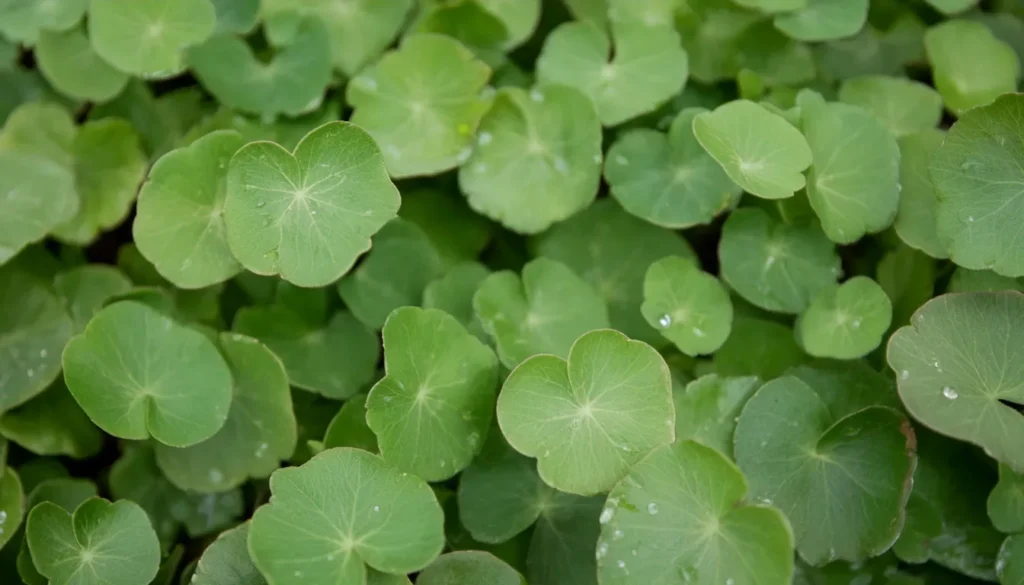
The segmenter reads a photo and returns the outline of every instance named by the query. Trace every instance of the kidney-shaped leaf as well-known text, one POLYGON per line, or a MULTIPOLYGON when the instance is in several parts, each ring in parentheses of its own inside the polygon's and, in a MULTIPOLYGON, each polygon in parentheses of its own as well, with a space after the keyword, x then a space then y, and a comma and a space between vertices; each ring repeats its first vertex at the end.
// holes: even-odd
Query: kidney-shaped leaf
POLYGON ((1015 91, 1017 79, 1020 75, 1020 63, 1018 57, 1010 46, 993 35, 992 31, 982 23, 963 20, 949 20, 931 28, 924 34, 924 44, 927 57, 932 69, 934 84, 950 111, 959 114, 971 108, 987 104, 1002 94, 1015 91))
POLYGON ((230 250, 246 269, 264 275, 280 274, 284 279, 300 286, 322 286, 333 282, 350 269, 358 256, 369 248, 371 236, 396 215, 400 202, 398 191, 389 179, 379 148, 366 132, 347 122, 330 122, 312 131, 301 140, 293 154, 273 142, 251 142, 237 152, 230 163, 225 204, 225 219, 230 250))
POLYGON ((545 482, 559 490, 584 495, 590 495, 606 491, 627 472, 632 465, 657 446, 673 441, 675 424, 669 370, 661 356, 650 346, 609 329, 586 333, 574 343, 566 360, 550 355, 535 356, 521 363, 506 380, 498 400, 498 420, 504 435, 516 450, 538 460, 538 471, 545 482))
POLYGON ((439 555, 444 545, 443 512, 429 486, 418 477, 401 473, 375 455, 357 449, 337 448, 322 452, 301 466, 279 470, 270 477, 271 501, 254 512, 249 535, 249 551, 256 565, 269 582, 278 585, 365 585, 369 568, 392 574, 402 574, 423 569, 439 555))
POLYGON ((834 288, 827 289, 816 296, 798 320, 795 327, 797 339, 806 352, 812 356, 842 359, 853 359, 864 356, 879 346, 892 321, 892 303, 880 285, 868 277, 857 276, 834 288))
POLYGON ((442 555, 416 577, 416 585, 525 585, 525 580, 516 570, 490 553, 481 551, 458 551, 442 555))
POLYGON ((429 481, 439 481, 451 477, 466 467, 481 448, 492 419, 497 371, 497 360, 492 351, 449 315, 440 310, 404 307, 392 312, 383 329, 386 376, 373 387, 367 399, 367 423, 377 436, 381 456, 400 469, 413 473, 429 481))
POLYGON ((612 489, 600 517, 602 528, 597 548, 598 572, 601 585, 630 585, 638 582, 656 585, 716 585, 729 584, 789 585, 793 570, 793 535, 783 515, 776 508, 744 504, 748 484, 738 468, 719 452, 691 441, 681 441, 672 445, 660 447, 639 463, 612 489))
POLYGON ((102 102, 110 100, 123 90, 129 79, 128 75, 109 64, 96 53, 84 31, 77 27, 63 32, 41 32, 35 51, 36 62, 40 72, 55 89, 71 98, 102 102))
POLYGON ((247 546, 250 525, 246 523, 222 533, 203 551, 189 585, 266 585, 266 581, 256 568, 250 557, 247 546))
POLYGON ((793 39, 808 42, 824 41, 853 36, 864 27, 868 14, 869 0, 807 0, 806 6, 794 11, 776 15, 774 21, 774 26, 793 39))
POLYGON ((729 335, 732 323, 733 308, 727 291, 715 277, 702 271, 692 260, 675 256, 669 256, 657 261, 648 268, 644 283, 644 301, 640 309, 649 324, 657 329, 681 351, 688 355, 709 354, 721 347, 729 335))
POLYGON ((889 365, 897 374, 899 393, 910 414, 922 423, 943 434, 981 446, 988 454, 1019 472, 1024 472, 1024 416, 1017 410, 1024 402, 1024 316, 1024 294, 1008 291, 1004 292, 943 295, 928 302, 915 313, 910 325, 897 330, 889 340, 887 355, 889 365))
POLYGON ((64 375, 68 388, 86 413, 104 431, 122 438, 142 440, 151 436, 164 444, 180 447, 190 446, 214 435, 224 424, 231 402, 232 377, 229 368, 215 346, 203 333, 176 323, 153 308, 135 301, 120 301, 107 306, 91 320, 83 333, 71 338, 63 353, 64 375))

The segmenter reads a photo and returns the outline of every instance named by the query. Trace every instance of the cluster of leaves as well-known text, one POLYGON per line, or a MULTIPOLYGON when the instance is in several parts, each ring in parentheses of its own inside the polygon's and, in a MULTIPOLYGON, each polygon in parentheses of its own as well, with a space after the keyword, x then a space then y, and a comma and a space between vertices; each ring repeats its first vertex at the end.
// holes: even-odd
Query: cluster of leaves
POLYGON ((1024 54, 1024 6, 1009 0, 15 0, 0 0, 0 583, 36 585, 707 585, 1024 583, 1024 95, 1016 93, 1024 54))

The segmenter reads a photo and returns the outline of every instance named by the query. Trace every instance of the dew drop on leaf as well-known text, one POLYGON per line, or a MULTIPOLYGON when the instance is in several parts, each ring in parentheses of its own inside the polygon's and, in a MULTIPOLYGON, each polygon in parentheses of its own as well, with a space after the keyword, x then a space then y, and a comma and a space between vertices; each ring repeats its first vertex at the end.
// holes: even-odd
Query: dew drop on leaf
POLYGON ((663 328, 669 328, 672 324, 672 317, 667 314, 663 314, 658 321, 659 325, 663 328))
POLYGON ((943 388, 942 393, 944 397, 950 400, 954 400, 958 398, 958 392, 954 389, 948 386, 943 388))
POLYGON ((656 503, 652 502, 647 505, 647 510, 650 515, 656 515, 658 512, 658 508, 656 503))

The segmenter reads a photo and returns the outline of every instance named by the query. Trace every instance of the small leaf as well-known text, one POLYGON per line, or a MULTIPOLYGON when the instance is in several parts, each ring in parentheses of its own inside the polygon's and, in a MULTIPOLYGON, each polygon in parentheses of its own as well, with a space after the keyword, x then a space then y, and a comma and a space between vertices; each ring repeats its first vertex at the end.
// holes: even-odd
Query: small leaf
POLYGON ((672 406, 669 371, 660 355, 651 347, 611 330, 600 330, 585 334, 574 343, 566 360, 550 355, 537 355, 523 362, 507 377, 498 400, 498 421, 508 442, 519 452, 538 459, 538 471, 545 482, 558 490, 590 496, 606 490, 627 473, 629 467, 656 447, 673 441, 675 418, 672 406))
POLYGON ((54 585, 100 585, 106 583, 148 583, 157 573, 160 561, 160 545, 144 511, 137 505, 129 501, 119 501, 113 504, 100 498, 91 498, 80 505, 72 514, 50 501, 39 504, 29 513, 26 534, 35 566, 54 585))
POLYGON ((429 481, 440 481, 451 477, 465 468, 480 450, 491 422, 497 378, 497 360, 492 351, 464 329, 454 318, 439 310, 403 307, 390 314, 383 331, 386 376, 374 385, 367 399, 367 423, 377 436, 380 452, 384 459, 403 471, 413 473, 429 481))
POLYGON ((480 551, 460 551, 442 555, 416 577, 416 585, 475 585, 485 583, 489 585, 521 585, 526 581, 511 567, 489 553, 480 551))
POLYGON ((837 287, 820 292, 796 321, 796 332, 797 340, 808 354, 818 357, 829 357, 839 359, 853 359, 864 356, 879 346, 892 321, 892 304, 884 290, 870 278, 859 276, 850 279, 837 287))
POLYGON ((719 350, 713 355, 714 371, 722 376, 757 376, 763 379, 770 379, 780 376, 789 368, 805 362, 808 358, 794 339, 793 331, 785 325, 772 321, 754 318, 737 316, 734 320, 730 336, 719 350))
POLYGON ((106 303, 111 296, 127 293, 132 287, 131 281, 115 267, 95 264, 77 267, 60 273, 54 279, 53 285, 54 291, 60 298, 73 322, 74 333, 81 333, 91 319, 106 303))
POLYGON ((716 278, 704 272, 691 260, 670 255, 657 261, 648 268, 644 283, 644 300, 641 311, 649 324, 657 329, 683 353, 691 356, 714 353, 725 342, 731 329, 733 309, 728 292, 716 278))
POLYGON ((860 31, 867 21, 869 0, 807 0, 807 7, 775 16, 774 23, 777 28, 794 39, 807 42, 825 41, 849 37, 860 31))
POLYGON ((974 107, 988 104, 1002 94, 1015 91, 1020 72, 1020 61, 1010 46, 995 37, 983 23, 960 20, 949 20, 931 28, 925 33, 924 42, 928 61, 931 65, 934 85, 944 100, 947 109, 958 115, 974 107))
POLYGON ((223 532, 204 551, 189 583, 193 585, 266 585, 266 581, 256 568, 250 558, 247 546, 247 541, 250 531, 250 523, 245 523, 237 527, 223 532))
POLYGON ((608 327, 607 309, 604 302, 589 284, 581 279, 562 263, 545 258, 537 258, 524 266, 521 279, 514 272, 506 271, 491 274, 482 282, 473 298, 474 311, 484 329, 494 341, 503 364, 510 369, 534 354, 550 354, 564 358, 577 338, 589 331, 608 327))
POLYGON ((693 119, 693 132, 702 146, 722 167, 732 180, 746 191, 765 199, 789 198, 806 184, 802 172, 812 163, 812 154, 804 137, 784 119, 759 105, 745 100, 737 100, 721 106, 713 111, 700 114, 693 119))
POLYGON ((682 441, 658 449, 630 470, 629 474, 612 489, 600 517, 602 529, 596 552, 600 582, 605 585, 648 583, 655 585, 744 583, 789 584, 793 570, 793 535, 783 515, 776 508, 744 504, 748 484, 738 468, 717 451, 690 441, 682 441))
POLYGON ((937 223, 938 195, 929 172, 929 165, 942 144, 946 134, 939 129, 931 129, 902 137, 899 141, 900 157, 900 195, 898 211, 893 227, 901 240, 909 246, 920 250, 934 258, 942 259, 948 256, 945 245, 938 235, 937 223))
POLYGON ((178 324, 150 307, 133 301, 122 301, 107 306, 94 317, 84 331, 70 340, 62 354, 68 389, 92 420, 103 430, 118 437, 142 440, 151 436, 164 444, 183 447, 198 443, 214 435, 224 424, 231 401, 232 374, 214 345, 201 333, 178 324))
POLYGON ((999 468, 999 481, 989 495, 987 502, 988 515, 994 527, 1006 533, 1024 532, 1024 474, 1016 473, 1007 465, 1001 464, 999 468))
POLYGON ((942 115, 942 97, 934 90, 925 84, 899 77, 873 76, 861 76, 844 81, 839 91, 839 101, 859 106, 880 120, 893 135, 897 138, 934 129, 938 124, 942 115))
POLYGON ((9 1, 0 6, 0 36, 4 36, 16 43, 23 43, 30 46, 34 44, 42 31, 63 31, 73 27, 83 18, 90 0, 62 0, 57 2, 33 2, 9 1))
POLYGON ((323 443, 325 449, 330 449, 336 447, 353 447, 373 453, 379 453, 377 437, 366 422, 367 405, 367 394, 357 394, 346 401, 339 411, 331 420, 324 434, 323 443))
POLYGON ((453 266, 442 276, 430 282, 423 291, 423 307, 443 310, 454 317, 469 331, 486 343, 488 335, 477 318, 473 306, 474 296, 480 286, 491 274, 488 268, 476 262, 464 262, 453 266))
POLYGON ((124 89, 130 77, 125 73, 116 69, 104 60, 96 53, 84 31, 77 27, 63 32, 42 31, 39 36, 35 54, 39 70, 51 85, 63 94, 72 98, 100 102, 109 101, 124 89))
POLYGON ((676 389, 673 394, 676 417, 675 427, 677 440, 691 440, 713 448, 731 459, 733 452, 733 434, 740 412, 747 401, 762 384, 760 379, 754 376, 734 377, 721 377, 716 374, 708 374, 688 383, 683 390, 676 389))
POLYGON ((995 564, 997 576, 1001 585, 1019 585, 1024 582, 1024 535, 1012 535, 1004 541, 995 564))
POLYGON ((323 286, 336 280, 351 268, 359 254, 369 249, 371 236, 396 214, 399 204, 399 193, 387 176, 380 150, 366 132, 346 122, 331 122, 305 135, 292 154, 275 143, 257 142, 246 145, 235 154, 230 163, 225 204, 225 219, 230 250, 246 269, 264 275, 280 274, 284 279, 300 286, 323 286))
POLYGON ((444 544, 442 511, 428 485, 417 477, 405 475, 376 456, 360 450, 337 448, 324 451, 300 467, 279 470, 271 476, 272 501, 258 509, 253 516, 249 537, 249 551, 256 565, 267 580, 278 585, 332 585, 340 583, 365 584, 368 567, 395 575, 421 570, 439 555, 444 544))
POLYGON ((0 434, 31 452, 40 455, 65 455, 78 459, 90 457, 98 453, 102 447, 103 435, 93 424, 65 387, 62 381, 57 381, 46 391, 19 407, 5 412, 0 417, 0 434))
POLYGON ((944 295, 931 300, 915 313, 909 326, 901 328, 890 337, 887 353, 888 364, 897 374, 899 393, 909 413, 922 423, 940 433, 981 446, 988 454, 1019 472, 1024 472, 1024 454, 1016 447, 1024 442, 1024 416, 1013 406, 1024 404, 1024 362, 1015 355, 1024 345, 1021 319, 1024 314, 1024 296, 1017 292, 944 295))
POLYGON ((0 469, 0 548, 4 547, 16 534, 26 513, 26 505, 21 480, 13 468, 0 469))

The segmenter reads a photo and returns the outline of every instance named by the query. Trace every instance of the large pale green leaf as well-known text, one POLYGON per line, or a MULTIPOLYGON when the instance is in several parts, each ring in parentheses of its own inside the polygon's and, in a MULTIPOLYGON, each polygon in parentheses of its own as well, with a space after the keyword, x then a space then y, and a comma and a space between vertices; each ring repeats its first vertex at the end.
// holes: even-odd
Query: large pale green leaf
POLYGON ((140 440, 152 437, 165 444, 181 447, 189 446, 213 436, 224 424, 231 402, 232 375, 214 344, 200 332, 181 325, 154 309, 135 301, 121 301, 107 306, 94 317, 84 331, 70 340, 63 353, 63 362, 68 389, 92 420, 104 431, 119 437, 140 440))
POLYGON ((540 85, 529 92, 515 87, 503 88, 497 94, 490 109, 480 122, 476 147, 459 171, 459 185, 474 210, 519 233, 530 234, 538 233, 587 207, 597 195, 601 169, 601 136, 600 123, 593 105, 583 93, 566 85, 540 85))
POLYGON ((71 98, 101 102, 110 100, 123 90, 130 78, 127 74, 114 68, 96 53, 84 31, 77 27, 63 32, 44 31, 40 33, 35 51, 36 62, 41 73, 53 87, 63 94, 71 98))
POLYGON ((573 345, 566 360, 550 355, 535 356, 520 364, 506 380, 498 400, 498 421, 505 436, 516 450, 538 460, 538 471, 544 481, 559 490, 584 495, 590 495, 606 491, 627 473, 629 467, 655 448, 673 441, 675 420, 668 367, 658 353, 649 346, 611 330, 599 330, 583 335, 573 345))
POLYGON ((624 585, 636 583, 671 585, 690 583, 697 585, 742 584, 784 585, 789 583, 793 570, 793 534, 784 516, 774 507, 744 504, 748 488, 747 482, 738 468, 719 452, 689 440, 660 448, 635 466, 611 491, 600 517, 602 529, 596 552, 601 585, 624 585))
POLYGON ((1017 355, 1024 347, 1024 294, 1009 292, 944 295, 931 300, 915 313, 910 325, 897 330, 889 340, 887 357, 890 367, 896 372, 900 395, 909 413, 925 425, 943 434, 981 446, 988 454, 1019 472, 1024 472, 1024 453, 1018 448, 1024 440, 1024 417, 1017 408, 1024 403, 1024 361, 1017 355))
POLYGON ((439 310, 404 307, 392 312, 383 329, 386 376, 375 385, 368 396, 366 422, 377 436, 380 452, 384 459, 401 470, 416 474, 428 481, 439 481, 451 477, 466 467, 481 448, 492 419, 497 379, 497 359, 492 351, 449 315, 439 310))
POLYGON ((362 71, 347 87, 347 100, 355 109, 350 120, 368 131, 381 147, 390 174, 397 178, 419 175, 433 175, 454 168, 469 158, 474 133, 491 100, 482 93, 490 75, 490 68, 456 40, 436 34, 417 34, 405 38, 400 48, 387 54, 373 66, 362 71))
POLYGON ((230 161, 224 211, 230 250, 245 268, 258 274, 280 274, 284 279, 300 286, 323 286, 336 280, 351 268, 359 254, 370 248, 369 238, 396 214, 400 202, 398 192, 388 177, 380 150, 366 132, 347 122, 330 122, 312 131, 301 140, 293 153, 272 142, 255 142, 242 147, 230 161))
POLYGON ((427 484, 417 477, 401 473, 375 455, 357 449, 337 448, 325 451, 300 467, 279 470, 271 476, 272 501, 258 509, 254 515, 249 533, 249 551, 256 565, 269 582, 278 585, 366 585, 368 568, 394 574, 418 571, 430 564, 441 552, 444 542, 442 510, 427 484))

